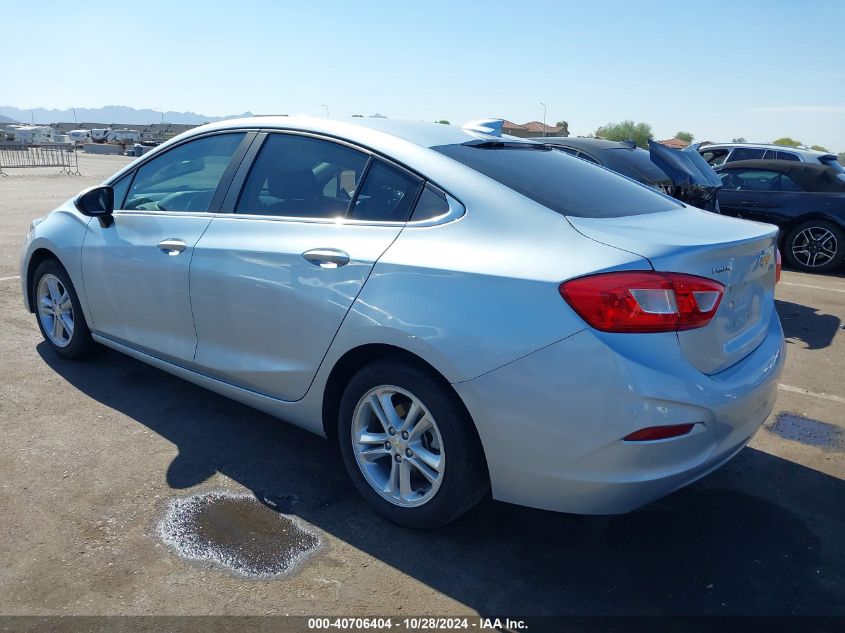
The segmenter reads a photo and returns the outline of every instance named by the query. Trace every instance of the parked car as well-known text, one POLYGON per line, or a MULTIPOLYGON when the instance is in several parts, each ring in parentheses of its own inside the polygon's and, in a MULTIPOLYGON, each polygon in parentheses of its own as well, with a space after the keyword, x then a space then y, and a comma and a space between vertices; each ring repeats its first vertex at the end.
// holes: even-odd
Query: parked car
POLYGON ((641 149, 632 141, 619 142, 600 139, 561 137, 547 137, 536 140, 550 145, 564 152, 605 167, 665 193, 688 204, 710 211, 717 211, 717 194, 721 184, 711 167, 695 152, 690 153, 670 148, 650 141, 648 150, 641 149))
POLYGON ((714 167, 727 162, 734 162, 742 160, 780 160, 824 165, 832 168, 840 172, 845 172, 845 168, 839 163, 835 154, 807 149, 795 148, 766 144, 742 143, 703 143, 694 146, 706 161, 714 167))
POLYGON ((294 117, 260 117, 220 122, 192 129, 139 158, 107 180, 33 223, 21 256, 22 294, 51 350, 63 358, 82 358, 99 343, 337 441, 349 475, 366 502, 392 521, 422 529, 445 524, 485 497, 551 510, 602 514, 628 511, 690 483, 725 463, 748 442, 772 409, 785 352, 782 329, 774 308, 776 227, 701 212, 602 168, 531 141, 503 138, 495 122, 476 122, 465 127, 360 118, 343 121, 294 117))
POLYGON ((845 174, 832 167, 820 164, 771 160, 749 160, 726 163, 716 168, 724 186, 719 194, 721 212, 727 215, 774 224, 781 229, 781 249, 788 262, 797 269, 812 272, 829 272, 840 266, 845 258, 845 174))

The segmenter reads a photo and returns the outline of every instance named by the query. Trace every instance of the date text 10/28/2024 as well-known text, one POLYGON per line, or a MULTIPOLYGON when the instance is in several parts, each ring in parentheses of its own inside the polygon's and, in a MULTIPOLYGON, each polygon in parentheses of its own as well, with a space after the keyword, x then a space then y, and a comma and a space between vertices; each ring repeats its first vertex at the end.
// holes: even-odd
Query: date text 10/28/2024
POLYGON ((355 617, 347 618, 340 617, 336 618, 308 618, 308 630, 370 630, 374 631, 395 629, 402 630, 421 630, 425 631, 438 630, 527 630, 528 626, 523 620, 506 618, 488 618, 480 617, 476 618, 460 617, 406 617, 402 618, 378 617, 355 617))

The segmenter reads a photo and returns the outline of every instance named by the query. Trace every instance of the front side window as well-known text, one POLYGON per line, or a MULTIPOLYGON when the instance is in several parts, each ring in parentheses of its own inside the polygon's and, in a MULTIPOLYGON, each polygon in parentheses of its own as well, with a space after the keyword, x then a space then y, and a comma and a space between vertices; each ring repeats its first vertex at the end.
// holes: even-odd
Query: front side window
POLYGON ((472 141, 468 143, 437 146, 432 149, 487 176, 532 200, 564 215, 580 217, 619 217, 674 210, 683 205, 651 189, 605 169, 539 144, 501 141, 472 141))
POLYGON ((127 210, 155 210, 181 212, 204 212, 208 210, 213 195, 233 155, 244 137, 245 133, 230 133, 199 138, 177 146, 150 160, 137 169, 123 206, 127 210))
POLYGON ((369 159, 366 154, 341 144, 306 136, 287 134, 270 134, 251 168, 235 210, 236 213, 309 218, 338 218, 346 215, 369 159))
POLYGON ((743 160, 762 159, 766 150, 762 149, 750 148, 743 148, 739 147, 734 149, 729 156, 729 161, 731 162, 743 160))
POLYGON ((111 185, 114 191, 114 209, 122 209, 124 208, 123 204, 132 180, 132 173, 130 173, 125 175, 111 185))
POLYGON ((723 164, 730 150, 722 149, 709 149, 701 152, 702 157, 712 166, 717 166, 723 164))

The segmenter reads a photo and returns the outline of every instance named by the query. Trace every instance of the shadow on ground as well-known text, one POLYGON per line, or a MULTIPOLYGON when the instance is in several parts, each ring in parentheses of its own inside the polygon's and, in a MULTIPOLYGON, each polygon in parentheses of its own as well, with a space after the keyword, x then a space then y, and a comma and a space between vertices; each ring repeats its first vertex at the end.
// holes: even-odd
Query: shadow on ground
POLYGON ((802 341, 811 350, 829 347, 841 326, 841 319, 834 315, 821 313, 815 308, 780 300, 775 300, 776 309, 780 317, 785 337, 790 342, 802 341))
POLYGON ((845 548, 841 547, 845 526, 845 482, 751 448, 705 480, 632 514, 614 517, 582 517, 531 510, 489 501, 441 531, 420 533, 397 527, 373 515, 351 488, 337 453, 325 440, 109 350, 89 362, 73 363, 57 359, 42 342, 37 348, 45 362, 83 393, 129 416, 179 447, 165 477, 175 490, 188 489, 220 471, 263 498, 281 499, 284 509, 421 582, 486 615, 495 614, 845 614, 845 548))

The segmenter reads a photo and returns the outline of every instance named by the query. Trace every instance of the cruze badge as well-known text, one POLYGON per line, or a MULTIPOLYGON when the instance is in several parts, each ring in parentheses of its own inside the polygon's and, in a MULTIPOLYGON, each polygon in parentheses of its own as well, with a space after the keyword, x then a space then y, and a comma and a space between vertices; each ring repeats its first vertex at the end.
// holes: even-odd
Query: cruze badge
POLYGON ((712 274, 717 274, 725 272, 728 272, 732 270, 732 266, 729 264, 727 265, 715 267, 712 270, 712 274))

